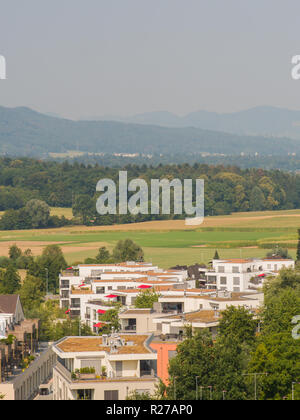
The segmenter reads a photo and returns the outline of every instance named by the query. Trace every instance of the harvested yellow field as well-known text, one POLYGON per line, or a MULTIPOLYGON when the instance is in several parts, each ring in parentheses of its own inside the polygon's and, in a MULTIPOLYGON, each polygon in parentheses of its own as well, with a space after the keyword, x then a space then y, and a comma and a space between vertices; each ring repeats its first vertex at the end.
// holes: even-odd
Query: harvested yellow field
POLYGON ((70 208, 56 208, 52 207, 50 211, 50 215, 52 216, 56 216, 61 217, 63 216, 68 219, 72 219, 73 217, 72 209, 70 208))
POLYGON ((89 244, 81 245, 70 243, 70 245, 65 243, 57 242, 50 242, 28 241, 16 241, 12 242, 0 242, 0 256, 9 256, 9 250, 12 245, 17 245, 24 253, 27 249, 31 249, 32 255, 36 256, 41 255, 44 249, 49 245, 59 245, 65 254, 76 253, 81 253, 97 251, 100 247, 105 246, 109 247, 106 242, 97 242, 89 244))

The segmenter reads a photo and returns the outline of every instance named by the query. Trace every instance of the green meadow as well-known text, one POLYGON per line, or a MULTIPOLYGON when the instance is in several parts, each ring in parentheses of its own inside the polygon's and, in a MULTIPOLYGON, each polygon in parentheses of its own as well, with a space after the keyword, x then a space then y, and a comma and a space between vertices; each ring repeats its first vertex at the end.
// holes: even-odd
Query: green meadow
MULTIPOLYGON (((288 248, 291 255, 295 258, 297 242, 297 230, 300 225, 300 210, 283 212, 240 213, 227 216, 222 216, 206 218, 205 223, 198 228, 185 228, 184 224, 178 228, 178 222, 168 221, 162 225, 157 222, 151 222, 150 226, 141 224, 89 228, 78 226, 56 229, 20 231, 0 231, 0 254, 5 255, 9 246, 13 243, 19 244, 22 249, 31 248, 37 256, 48 243, 58 243, 62 248, 68 263, 83 262, 86 258, 95 256, 100 246, 105 246, 111 250, 119 240, 130 238, 144 248, 147 260, 162 267, 167 268, 179 264, 207 263, 213 256, 217 248, 221 258, 246 258, 263 257, 272 248, 279 246, 288 248)), ((64 214, 64 209, 59 209, 59 214, 64 214)))

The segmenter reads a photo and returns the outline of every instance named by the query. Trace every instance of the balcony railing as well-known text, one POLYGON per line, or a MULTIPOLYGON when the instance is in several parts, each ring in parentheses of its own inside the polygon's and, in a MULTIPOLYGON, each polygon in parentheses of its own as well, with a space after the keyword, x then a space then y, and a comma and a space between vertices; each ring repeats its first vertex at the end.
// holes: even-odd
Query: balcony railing
POLYGON ((136 325, 128 325, 124 327, 124 330, 127 331, 136 331, 137 328, 136 325))

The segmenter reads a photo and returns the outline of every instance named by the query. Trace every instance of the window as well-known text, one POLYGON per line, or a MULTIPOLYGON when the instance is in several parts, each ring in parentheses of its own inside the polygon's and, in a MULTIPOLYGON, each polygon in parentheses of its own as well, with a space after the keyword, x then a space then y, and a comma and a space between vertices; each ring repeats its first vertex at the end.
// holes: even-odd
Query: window
POLYGON ((233 266, 232 268, 232 272, 235 273, 239 273, 239 267, 237 266, 233 266))
POLYGON ((128 319, 128 323, 126 327, 125 326, 125 330, 132 331, 136 331, 136 328, 137 324, 136 319, 128 319))
POLYGON ((223 266, 218 266, 218 272, 220 273, 224 273, 225 271, 225 267, 223 266))
POLYGON ((78 299, 71 299, 71 307, 74 308, 80 308, 80 298, 78 299))
POLYGON ((103 287, 96 287, 96 294, 105 294, 105 288, 103 287))
POLYGON ((240 278, 238 277, 234 277, 233 279, 233 283, 235 286, 239 286, 240 284, 240 278))
POLYGON ((119 400, 119 391, 117 390, 107 390, 109 391, 104 391, 104 400, 108 401, 119 400))
POLYGON ((151 376, 153 372, 154 373, 155 373, 156 367, 153 365, 155 365, 154 361, 141 360, 140 363, 140 377, 147 376, 151 376))
POLYGON ((121 361, 116 361, 116 376, 117 378, 121 378, 123 375, 123 362, 121 361))
POLYGON ((77 400, 92 400, 94 390, 90 389, 85 389, 81 390, 77 390, 77 400))
POLYGON ((235 292, 240 292, 240 288, 238 287, 234 287, 233 290, 235 292))
POLYGON ((227 283, 227 277, 220 277, 220 284, 222 285, 226 285, 227 283))

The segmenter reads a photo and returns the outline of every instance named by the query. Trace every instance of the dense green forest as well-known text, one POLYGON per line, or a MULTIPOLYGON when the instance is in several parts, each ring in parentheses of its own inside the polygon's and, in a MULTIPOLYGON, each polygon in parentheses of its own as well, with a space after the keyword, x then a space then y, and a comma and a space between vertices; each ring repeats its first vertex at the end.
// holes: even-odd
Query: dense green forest
MULTIPOLYGON (((74 216, 81 219, 81 222, 99 224, 124 223, 158 219, 167 216, 142 215, 110 216, 99 216, 96 212, 96 201, 99 195, 96 191, 97 182, 101 179, 106 178, 113 179, 118 185, 119 169, 97 165, 71 164, 67 162, 61 163, 37 160, 26 158, 20 159, 0 158, 0 211, 10 210, 2 219, 2 229, 11 228, 3 225, 3 221, 9 219, 9 225, 14 225, 18 228, 28 228, 27 224, 32 220, 33 208, 37 206, 36 199, 52 207, 72 207, 74 216)), ((300 175, 288 173, 277 170, 268 171, 260 169, 243 169, 233 166, 216 166, 195 163, 194 165, 185 164, 149 166, 127 165, 122 169, 128 171, 128 180, 141 177, 150 183, 151 179, 196 179, 201 178, 205 180, 205 215, 220 215, 243 211, 279 210, 300 208, 300 175)), ((48 209, 39 202, 38 209, 48 214, 48 209)), ((49 218, 40 225, 29 227, 38 227, 47 226, 49 220, 49 218)), ((54 222, 52 218, 50 225, 57 223, 65 223, 65 220, 54 222)))

